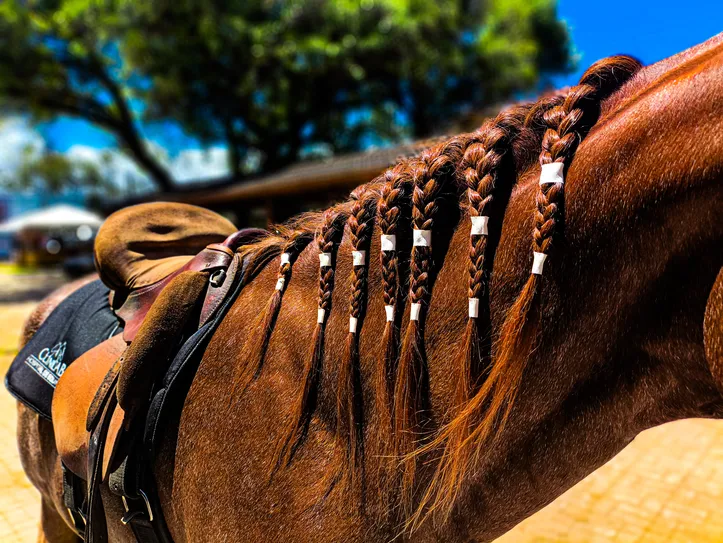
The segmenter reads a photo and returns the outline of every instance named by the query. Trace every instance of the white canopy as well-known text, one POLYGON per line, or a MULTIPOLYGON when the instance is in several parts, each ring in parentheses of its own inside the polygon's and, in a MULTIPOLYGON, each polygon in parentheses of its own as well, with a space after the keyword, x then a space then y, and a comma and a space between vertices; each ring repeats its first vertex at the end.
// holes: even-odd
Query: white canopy
POLYGON ((28 229, 76 228, 85 225, 92 228, 97 228, 103 223, 103 218, 99 215, 82 208, 65 204, 60 204, 24 214, 0 224, 0 233, 16 233, 28 229))

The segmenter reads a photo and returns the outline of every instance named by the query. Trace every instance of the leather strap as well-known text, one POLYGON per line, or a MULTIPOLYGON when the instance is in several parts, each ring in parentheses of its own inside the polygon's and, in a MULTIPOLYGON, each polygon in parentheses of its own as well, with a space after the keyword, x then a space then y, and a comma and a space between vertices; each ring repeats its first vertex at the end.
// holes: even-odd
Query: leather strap
MULTIPOLYGON (((171 539, 161 515, 155 510, 147 494, 141 488, 140 471, 133 473, 129 470, 128 457, 121 464, 121 471, 109 481, 111 490, 120 493, 125 512, 121 522, 131 528, 138 543, 171 543, 171 539)), ((111 386, 105 398, 103 412, 98 425, 92 429, 89 447, 89 464, 88 471, 90 478, 88 485, 87 508, 87 525, 85 531, 86 543, 108 543, 107 525, 101 496, 103 455, 107 442, 108 430, 113 413, 117 406, 117 397, 115 393, 115 386, 111 386)), ((140 459, 133 459, 134 469, 143 470, 139 466, 145 465, 140 459)))
POLYGON ((126 472, 123 485, 129 495, 122 494, 121 498, 125 512, 121 522, 127 525, 132 529, 138 543, 172 543, 172 538, 166 525, 155 488, 151 480, 152 476, 149 472, 147 463, 135 457, 132 463, 136 465, 138 473, 128 476, 128 469, 126 472), (145 491, 141 488, 145 486, 145 491))
POLYGON ((211 319, 219 307, 226 298, 234 282, 240 267, 240 258, 238 254, 235 254, 228 268, 218 270, 211 275, 201 310, 199 328, 211 319))
POLYGON ((112 387, 106 396, 102 415, 97 426, 92 429, 88 449, 88 471, 87 516, 86 543, 104 543, 108 542, 107 526, 101 496, 103 454, 108 430, 114 409, 117 404, 117 400, 114 387, 112 387))
POLYGON ((129 465, 129 456, 126 456, 118 468, 110 474, 108 483, 110 490, 119 497, 140 497, 139 491, 140 487, 140 472, 139 467, 136 462, 135 465, 129 465))
POLYGON ((158 536, 155 529, 154 523, 141 516, 134 516, 131 520, 127 522, 133 532, 137 542, 140 543, 161 543, 162 541, 158 536))
POLYGON ((139 443, 140 435, 135 435, 131 440, 131 445, 128 449, 128 454, 123 460, 117 470, 110 474, 109 485, 110 491, 121 497, 125 513, 120 522, 130 527, 134 534, 138 543, 172 543, 172 539, 165 523, 150 470, 150 463, 143 457, 144 452, 139 443))
POLYGON ((63 502, 70 515, 73 522, 75 532, 82 539, 85 537, 86 519, 83 509, 84 501, 84 482, 64 465, 61 460, 61 468, 63 479, 63 502))

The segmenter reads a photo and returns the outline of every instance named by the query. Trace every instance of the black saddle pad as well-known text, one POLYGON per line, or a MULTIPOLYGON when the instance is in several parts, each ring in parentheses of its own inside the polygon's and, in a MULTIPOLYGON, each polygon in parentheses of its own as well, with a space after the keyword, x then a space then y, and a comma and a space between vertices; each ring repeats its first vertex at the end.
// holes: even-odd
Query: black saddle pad
POLYGON ((55 308, 31 339, 12 362, 5 379, 6 387, 13 396, 45 418, 50 419, 52 398, 58 379, 72 362, 84 353, 100 343, 122 331, 122 324, 110 308, 108 298, 109 290, 99 279, 78 289, 55 308))

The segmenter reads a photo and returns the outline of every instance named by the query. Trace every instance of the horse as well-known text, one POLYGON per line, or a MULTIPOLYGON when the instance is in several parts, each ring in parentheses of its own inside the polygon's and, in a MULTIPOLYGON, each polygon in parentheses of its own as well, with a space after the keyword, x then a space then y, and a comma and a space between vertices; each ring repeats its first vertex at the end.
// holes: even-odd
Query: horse
MULTIPOLYGON (((686 417, 723 418, 723 34, 647 68, 628 56, 609 57, 589 67, 577 85, 507 109, 474 132, 445 139, 353 191, 349 201, 293 220, 262 240, 239 249, 253 263, 245 285, 207 347, 174 422, 166 427, 154 471, 165 520, 175 541, 416 541, 491 541, 534 513, 621 451, 641 430, 686 417)), ((51 424, 19 406, 18 433, 24 469, 42 495, 41 541, 77 541, 61 499, 59 463, 51 424)), ((103 496, 110 541, 134 541, 132 533, 119 522, 123 509, 106 488, 103 496)), ((32 316, 28 336, 67 289, 32 316)))

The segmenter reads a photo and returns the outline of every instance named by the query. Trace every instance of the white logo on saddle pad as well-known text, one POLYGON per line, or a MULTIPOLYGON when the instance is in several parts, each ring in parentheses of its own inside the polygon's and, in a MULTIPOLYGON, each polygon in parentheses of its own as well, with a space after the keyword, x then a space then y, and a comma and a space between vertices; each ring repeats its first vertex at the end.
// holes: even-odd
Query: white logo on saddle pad
POLYGON ((60 342, 51 348, 45 348, 36 356, 31 354, 24 362, 44 380, 54 388, 56 387, 59 378, 66 369, 66 364, 62 363, 66 348, 66 342, 60 342))

